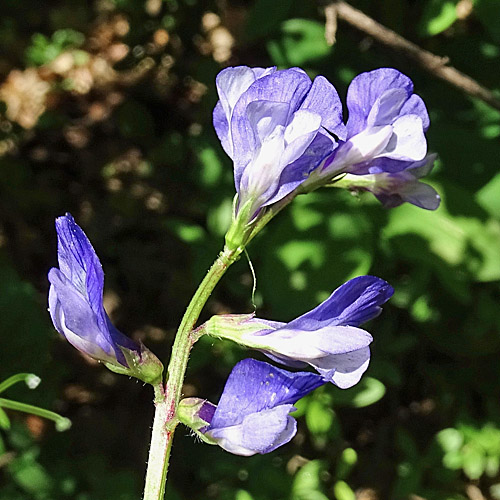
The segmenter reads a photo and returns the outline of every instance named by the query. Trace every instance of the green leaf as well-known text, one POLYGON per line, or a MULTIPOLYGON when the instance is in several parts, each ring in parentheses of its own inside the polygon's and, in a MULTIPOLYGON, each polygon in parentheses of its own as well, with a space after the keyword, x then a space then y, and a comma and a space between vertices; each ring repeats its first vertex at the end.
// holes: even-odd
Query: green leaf
POLYGON ((476 193, 475 198, 479 205, 487 211, 493 216, 500 219, 500 173, 498 173, 483 187, 476 193))
POLYGON ((342 481, 337 481, 334 486, 334 492, 336 500, 356 500, 356 496, 354 492, 346 482, 342 481))
POLYGON ((328 500, 320 491, 321 485, 321 481, 320 477, 321 473, 324 469, 323 463, 319 460, 313 460, 304 465, 297 473, 295 476, 292 487, 292 500, 328 500))
POLYGON ((481 450, 474 446, 470 446, 463 449, 463 470, 466 475, 472 480, 479 479, 483 474, 485 470, 486 466, 486 458, 484 454, 481 450))
POLYGON ((475 13, 486 29, 493 40, 500 44, 500 0, 476 0, 475 5, 475 13))
POLYGON ((456 1, 452 0, 428 0, 425 6, 422 16, 419 23, 418 29, 420 36, 434 36, 446 30, 456 21, 457 17, 456 1))
POLYGON ((293 0, 257 0, 253 5, 248 17, 245 29, 245 38, 248 43, 262 37, 269 37, 270 33, 278 29, 280 23, 287 18, 293 0))
POLYGON ((5 411, 1 408, 0 409, 0 428, 6 430, 10 429, 11 425, 10 420, 8 416, 5 411))
POLYGON ((306 414, 306 423, 308 428, 312 434, 324 434, 332 427, 335 416, 334 412, 330 408, 325 406, 320 400, 312 400, 308 406, 306 414))
POLYGON ((53 481, 42 466, 30 455, 24 455, 9 464, 9 471, 13 476, 16 483, 25 491, 32 494, 40 495, 51 490, 52 489, 53 481))
POLYGON ((268 43, 268 51, 276 64, 285 66, 302 66, 310 62, 324 58, 331 53, 332 47, 327 44, 324 33, 324 25, 316 21, 305 19, 289 19, 282 24, 281 29, 281 38, 278 40, 273 40, 268 43))
POLYGON ((436 437, 437 441, 444 451, 449 452, 455 452, 461 449, 462 445, 463 447, 464 439, 463 434, 458 430, 454 428, 448 428, 439 432, 436 437))
POLYGON ((350 473, 357 462, 358 458, 356 451, 352 448, 347 448, 343 450, 339 460, 336 471, 335 477, 339 479, 343 479, 347 477, 350 473))
POLYGON ((182 220, 176 219, 168 219, 167 226, 178 238, 187 243, 198 243, 204 240, 206 236, 204 229, 200 226, 182 220))
POLYGON ((212 207, 209 211, 207 218, 207 224, 212 234, 219 236, 224 236, 230 225, 232 220, 233 202, 231 198, 227 197, 220 200, 219 204, 212 207))
MULTIPOLYGON (((398 249, 405 258, 419 262, 425 262, 426 266, 434 269, 437 276, 452 293, 467 295, 468 291, 459 289, 460 285, 456 271, 461 270, 466 272, 478 281, 490 281, 500 279, 500 254, 497 250, 500 246, 500 224, 494 220, 482 220, 476 216, 453 215, 447 208, 444 199, 442 205, 436 212, 426 211, 408 204, 391 211, 389 222, 383 231, 385 237, 390 240, 394 238, 396 245, 404 245, 398 249), (414 240, 407 238, 412 234, 416 235, 414 240), (395 237, 403 235, 407 237, 399 240, 395 237)), ((471 196, 459 187, 449 187, 466 199, 471 196)), ((478 206, 472 202, 472 209, 478 210, 478 206)))
POLYGON ((386 391, 385 385, 380 381, 370 377, 364 377, 357 385, 349 389, 337 392, 334 397, 334 404, 340 406, 351 406, 359 408, 371 405, 382 399, 386 391))
POLYGON ((248 491, 244 490, 238 490, 235 495, 234 500, 254 500, 254 498, 248 491))
POLYGON ((204 147, 198 152, 198 156, 201 166, 199 173, 200 179, 205 186, 210 187, 217 185, 220 180, 224 170, 222 163, 216 151, 213 147, 204 147))

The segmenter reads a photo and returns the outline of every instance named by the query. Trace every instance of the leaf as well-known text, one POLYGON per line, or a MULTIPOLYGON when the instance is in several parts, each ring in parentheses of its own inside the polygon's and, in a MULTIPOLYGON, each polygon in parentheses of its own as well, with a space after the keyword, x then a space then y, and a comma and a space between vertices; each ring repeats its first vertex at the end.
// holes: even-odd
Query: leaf
POLYGON ((331 53, 332 47, 327 44, 324 34, 324 28, 323 24, 316 21, 305 19, 289 19, 282 24, 281 29, 281 38, 278 40, 273 40, 268 43, 268 50, 275 63, 279 65, 296 66, 302 66, 310 62, 324 58, 331 53))
POLYGON ((307 408, 306 415, 306 423, 309 430, 312 434, 324 434, 332 427, 335 415, 330 408, 322 404, 322 402, 318 400, 312 400, 307 408))
POLYGON ((0 409, 0 428, 4 430, 6 430, 10 429, 11 425, 10 420, 8 416, 5 411, 1 408, 0 409))
POLYGON ((450 0, 428 0, 425 6, 422 16, 419 23, 418 29, 420 36, 434 36, 446 30, 456 21, 457 17, 456 1, 450 0))
POLYGON ((244 490, 238 490, 236 493, 234 500, 254 500, 254 498, 248 491, 244 490))
POLYGON ((343 450, 339 460, 336 471, 335 477, 340 479, 344 479, 349 475, 353 468, 356 464, 358 460, 358 456, 356 452, 353 448, 347 448, 343 450))
POLYGON ((247 42, 252 42, 259 38, 267 36, 279 27, 280 23, 287 18, 293 0, 257 0, 251 9, 245 29, 245 38, 247 42))
POLYGON ((498 173, 482 188, 476 193, 475 198, 479 205, 487 211, 493 216, 500 219, 500 173, 498 173))
POLYGON ((334 486, 334 492, 336 500, 356 500, 356 495, 347 483, 343 481, 337 481, 334 486))
POLYGON ((328 500, 320 491, 321 484, 320 475, 324 468, 323 463, 319 460, 313 460, 304 465, 297 473, 295 476, 292 487, 292 494, 291 496, 292 500, 328 500))
POLYGON ((462 434, 459 430, 452 428, 448 428, 441 431, 437 434, 436 438, 441 447, 447 452, 455 452, 461 449, 464 442, 464 438, 462 434))
POLYGON ((498 43, 500 43, 500 0, 476 0, 475 5, 475 13, 488 32, 492 39, 498 43))
POLYGON ((351 406, 359 408, 371 405, 380 400, 385 395, 386 389, 384 384, 378 380, 371 377, 364 377, 355 387, 337 392, 334 397, 333 404, 340 406, 351 406))

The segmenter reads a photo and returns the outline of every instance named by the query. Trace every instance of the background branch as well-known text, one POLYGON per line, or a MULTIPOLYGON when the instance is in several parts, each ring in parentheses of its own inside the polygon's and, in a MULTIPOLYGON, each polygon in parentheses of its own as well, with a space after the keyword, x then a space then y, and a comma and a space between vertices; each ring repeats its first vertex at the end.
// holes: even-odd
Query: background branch
POLYGON ((387 28, 344 1, 334 1, 325 7, 326 23, 326 38, 329 43, 333 43, 335 39, 336 19, 339 18, 372 37, 379 42, 393 49, 402 53, 407 57, 417 62, 422 68, 459 89, 466 94, 480 99, 495 109, 500 110, 500 100, 489 90, 467 75, 448 65, 449 61, 448 57, 441 57, 423 49, 387 28))

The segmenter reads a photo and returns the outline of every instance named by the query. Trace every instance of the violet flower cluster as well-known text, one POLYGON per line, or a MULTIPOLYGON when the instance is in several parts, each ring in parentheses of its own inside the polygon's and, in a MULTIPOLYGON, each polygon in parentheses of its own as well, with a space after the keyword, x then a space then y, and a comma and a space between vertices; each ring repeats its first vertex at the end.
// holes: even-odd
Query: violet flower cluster
MULTIPOLYGON (((334 182, 349 189, 370 191, 388 208, 407 202, 426 209, 437 209, 440 198, 432 187, 418 180, 431 170, 436 155, 428 154, 425 133, 429 126, 429 117, 422 99, 414 93, 412 81, 395 69, 384 68, 361 74, 352 81, 347 94, 348 119, 344 124, 342 103, 335 88, 321 75, 312 80, 299 68, 288 69, 235 67, 223 70, 217 77, 218 102, 214 111, 214 126, 224 149, 233 161, 236 192, 234 219, 226 240, 226 249, 241 252, 251 228, 268 208, 286 199, 334 182)), ((217 406, 199 397, 181 400, 175 417, 191 428, 204 442, 215 444, 232 453, 245 456, 269 452, 290 441, 296 433, 296 421, 290 414, 298 400, 323 384, 330 383, 344 390, 357 384, 369 365, 372 336, 359 326, 381 314, 381 307, 393 294, 393 288, 379 277, 359 276, 340 286, 320 305, 287 323, 257 318, 253 315, 216 315, 193 333, 193 339, 202 334, 230 340, 263 353, 271 360, 289 368, 309 371, 291 371, 251 359, 245 359, 236 365, 230 374, 217 406)), ((104 276, 100 262, 89 240, 68 213, 56 220, 59 267, 50 270, 49 311, 56 330, 80 351, 104 363, 112 370, 134 376, 154 385, 161 383, 162 365, 151 352, 122 334, 111 323, 103 307, 104 276)))
POLYGON ((418 181, 424 172, 416 170, 425 165, 425 173, 431 169, 435 156, 427 156, 427 144, 425 135, 430 123, 424 101, 413 92, 413 85, 410 79, 395 69, 383 68, 360 74, 350 84, 347 95, 348 121, 343 123, 343 107, 335 87, 320 75, 312 82, 305 72, 297 68, 278 71, 274 68, 250 68, 242 66, 224 69, 217 77, 219 100, 214 110, 213 120, 215 129, 225 151, 233 159, 237 198, 235 218, 242 217, 246 223, 251 222, 262 209, 279 201, 294 191, 306 192, 329 183, 341 174, 359 177, 352 180, 352 189, 370 190, 388 208, 406 201, 427 209, 436 209, 439 204, 439 197, 433 188, 418 181))

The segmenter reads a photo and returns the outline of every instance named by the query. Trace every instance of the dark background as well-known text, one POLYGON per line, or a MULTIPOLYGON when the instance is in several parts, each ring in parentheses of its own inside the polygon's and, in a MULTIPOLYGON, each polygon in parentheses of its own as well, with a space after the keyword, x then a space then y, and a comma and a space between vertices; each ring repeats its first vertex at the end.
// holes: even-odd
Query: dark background
MULTIPOLYGON (((46 311, 47 271, 57 263, 54 218, 69 210, 93 242, 106 272, 105 306, 117 327, 167 360, 174 332, 192 293, 222 246, 234 193, 231 163, 220 146, 211 125, 211 112, 216 100, 214 77, 225 65, 302 66, 312 75, 327 75, 344 99, 347 85, 357 73, 383 66, 395 67, 412 77, 430 112, 429 148, 441 157, 429 181, 442 194, 442 206, 433 214, 407 205, 387 211, 369 194, 355 197, 346 192, 326 189, 295 200, 248 248, 257 276, 256 300, 259 316, 284 322, 312 308, 348 278, 367 273, 387 279, 397 291, 381 316, 366 326, 375 337, 371 366, 358 387, 344 391, 328 385, 298 403, 299 431, 293 442, 269 455, 243 458, 195 441, 183 427, 176 432, 167 499, 274 500, 469 500, 500 499, 500 286, 500 112, 468 96, 339 20, 335 46, 325 44, 323 6, 312 1, 93 0, 3 0, 0 18, 0 380, 17 372, 33 371, 44 380, 34 392, 20 385, 9 390, 5 397, 38 404, 72 418, 72 429, 58 434, 50 422, 10 411, 11 428, 0 431, 0 500, 137 500, 141 495, 153 410, 151 388, 106 370, 57 337, 46 311)), ((389 0, 382 2, 365 0, 354 5, 398 33, 441 56, 491 89, 500 89, 500 3, 496 0, 389 0)), ((236 361, 250 354, 230 343, 202 339, 193 350, 183 393, 217 401, 228 373, 236 361)), ((252 276, 244 258, 228 272, 205 309, 202 320, 215 313, 251 311, 252 276)))

